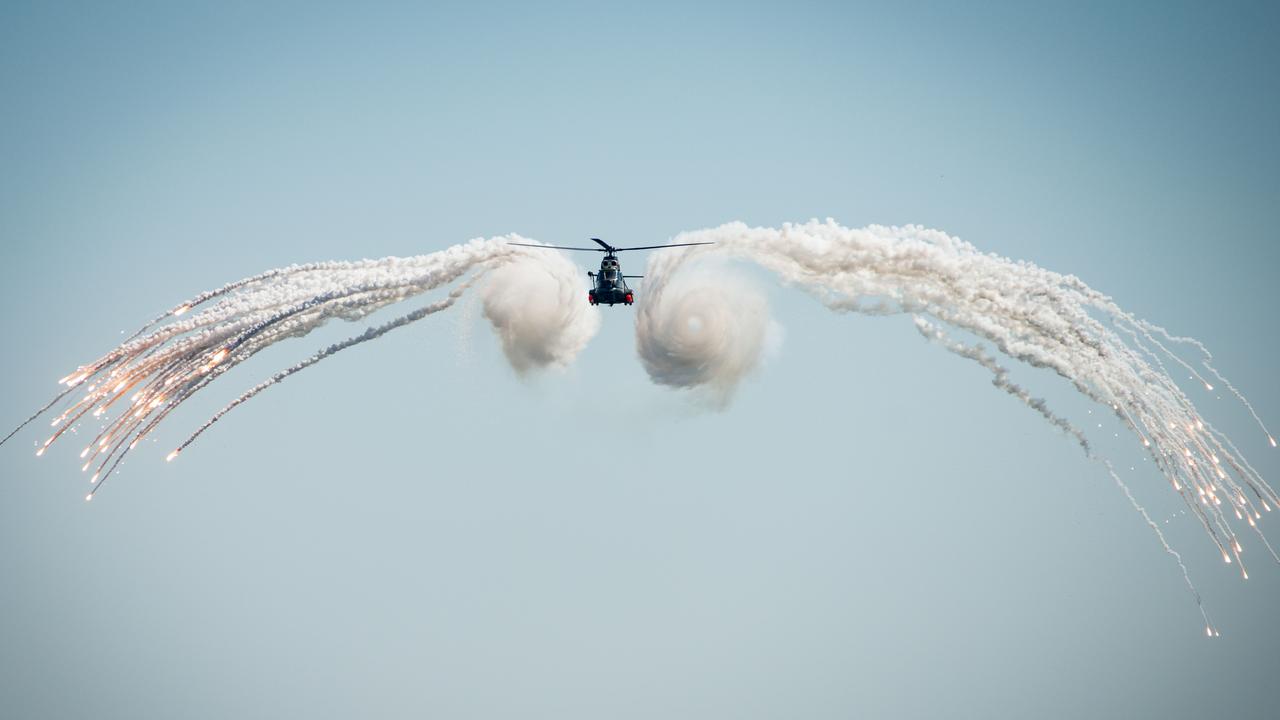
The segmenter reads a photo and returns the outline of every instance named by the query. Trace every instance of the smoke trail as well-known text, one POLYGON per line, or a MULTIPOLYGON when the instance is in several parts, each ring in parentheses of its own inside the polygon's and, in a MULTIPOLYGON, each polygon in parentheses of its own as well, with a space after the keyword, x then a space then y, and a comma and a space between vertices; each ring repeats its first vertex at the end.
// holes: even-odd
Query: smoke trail
MULTIPOLYGON (((171 461, 202 434, 229 412, 252 398, 264 390, 305 369, 343 350, 380 337, 390 331, 404 326, 451 307, 473 283, 474 277, 450 291, 447 297, 388 322, 368 329, 358 335, 333 344, 292 366, 276 373, 270 378, 247 391, 217 412, 173 451, 165 459, 171 461)), ((103 483, 99 483, 91 494, 96 493, 103 483)), ((122 461, 123 455, 116 463, 122 461)))
MULTIPOLYGON (((1131 321, 1148 332, 1159 334, 1171 342, 1190 345, 1196 348, 1202 355, 1201 363, 1218 380, 1243 404, 1259 427, 1267 434, 1268 440, 1272 447, 1277 447, 1277 442, 1249 400, 1216 369, 1212 363, 1214 359, 1212 354, 1200 341, 1190 337, 1172 335, 1162 327, 1143 321, 1139 321, 1130 317, 1131 321)), ((1206 389, 1212 390, 1212 384, 1205 382, 1206 389)))
MULTIPOLYGON (((1278 502, 1276 493, 1225 436, 1209 425, 1165 368, 1159 353, 1191 369, 1157 339, 1192 344, 1203 353, 1206 367, 1246 404, 1273 447, 1274 441, 1246 400, 1209 365, 1210 355, 1196 340, 1169 336, 1163 329, 1138 319, 1077 278, 976 250, 972 245, 944 233, 915 226, 847 228, 830 221, 754 229, 741 223, 681 234, 672 242, 712 242, 716 244, 653 254, 650 260, 637 318, 637 345, 654 382, 671 385, 719 384, 719 392, 729 393, 740 375, 686 372, 673 382, 671 359, 648 349, 681 346, 680 307, 664 300, 699 258, 722 257, 748 260, 776 273, 782 283, 804 289, 834 311, 868 314, 913 314, 922 333, 993 372, 995 386, 1016 397, 1077 440, 1086 453, 1093 455, 1083 434, 1007 378, 1007 373, 984 350, 948 341, 936 325, 967 331, 992 343, 1006 357, 1057 373, 1085 396, 1108 407, 1135 436, 1205 529, 1226 562, 1240 564, 1241 545, 1235 523, 1245 522, 1270 549, 1256 522, 1278 502)), ((694 367, 751 363, 751 343, 724 341, 707 346, 694 367)), ((1213 387, 1192 369, 1207 390, 1213 387)))
MULTIPOLYGON (((230 410, 278 382, 342 350, 367 341, 452 306, 480 275, 491 272, 523 289, 523 301, 555 317, 517 312, 519 303, 495 301, 490 318, 500 334, 525 338, 523 355, 508 354, 518 371, 568 364, 598 328, 598 315, 567 301, 570 294, 580 298, 584 289, 577 269, 558 255, 508 245, 525 239, 515 236, 473 241, 417 257, 297 265, 265 272, 199 295, 151 321, 105 355, 62 378, 66 389, 2 440, 0 445, 68 396, 80 396, 51 421, 55 431, 36 451, 41 456, 54 442, 83 420, 103 418, 104 427, 81 453, 84 472, 97 465, 91 480, 97 487, 85 498, 91 500, 101 479, 116 469, 132 449, 182 403, 251 356, 285 339, 306 335, 334 317, 355 322, 382 308, 450 284, 471 272, 474 277, 456 286, 445 298, 322 350, 251 389, 220 411, 170 455, 170 460, 230 410)), ((489 287, 495 298, 503 295, 489 287)))
POLYGON ((1115 470, 1110 461, 1099 457, 1094 453, 1084 433, 1064 418, 1052 412, 1043 399, 1031 397, 1025 389, 1009 380, 1007 369, 1002 366, 979 345, 968 345, 951 340, 944 332, 917 315, 914 319, 917 329, 926 339, 941 345, 950 352, 978 363, 992 373, 994 386, 1017 398, 1029 407, 1042 415, 1048 422, 1074 438, 1089 459, 1102 463, 1110 476, 1125 495, 1131 505, 1141 516, 1156 536, 1164 551, 1173 557, 1179 567, 1185 582, 1206 624, 1206 632, 1210 637, 1218 635, 1205 609, 1200 595, 1180 554, 1171 547, 1163 533, 1115 470))
POLYGON ((979 345, 967 345, 951 340, 944 332, 923 318, 916 316, 914 320, 917 329, 926 339, 941 345, 950 352, 959 356, 974 361, 992 373, 992 384, 1018 399, 1030 408, 1042 415, 1048 422, 1074 438, 1088 457, 1094 458, 1087 436, 1068 421, 1050 410, 1043 399, 1031 397, 1030 393, 1020 386, 1009 380, 1007 368, 1002 366, 979 345))

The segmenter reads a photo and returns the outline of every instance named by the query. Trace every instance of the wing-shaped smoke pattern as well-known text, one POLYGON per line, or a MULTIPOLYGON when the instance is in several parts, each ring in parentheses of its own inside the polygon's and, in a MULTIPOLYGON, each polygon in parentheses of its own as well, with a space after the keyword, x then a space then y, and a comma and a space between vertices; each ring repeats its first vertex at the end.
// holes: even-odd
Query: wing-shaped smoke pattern
MULTIPOLYGON (((706 389, 715 403, 725 405, 739 381, 757 365, 773 328, 764 296, 722 268, 698 275, 703 262, 736 258, 758 264, 839 312, 913 315, 923 336, 991 371, 994 384, 1073 437, 1089 456, 1103 463, 1138 511, 1147 515, 1104 458, 1097 457, 1082 432, 1009 378, 1007 370, 984 348, 950 339, 955 329, 989 341, 1001 356, 1058 374, 1085 396, 1109 408, 1149 453, 1173 489, 1184 499, 1228 563, 1241 564, 1241 534, 1250 530, 1278 561, 1257 523, 1280 499, 1234 444, 1203 417, 1166 369, 1166 361, 1179 364, 1211 391, 1212 383, 1168 348, 1171 343, 1192 346, 1208 374, 1246 404, 1273 447, 1277 445, 1245 398, 1212 367, 1209 352, 1194 339, 1175 336, 1128 313, 1075 277, 989 254, 942 232, 914 226, 850 228, 816 221, 774 229, 734 224, 679 235, 676 241, 716 243, 653 253, 636 316, 637 350, 653 381, 669 386, 706 389)), ((327 347, 251 388, 218 412, 169 455, 170 460, 228 412, 273 385, 339 352, 451 307, 483 275, 490 281, 482 290, 483 308, 516 372, 568 365, 599 328, 599 311, 588 306, 579 270, 559 253, 509 245, 515 235, 466 243, 418 257, 297 265, 269 271, 199 295, 148 323, 117 347, 60 380, 65 389, 0 443, 62 402, 38 456, 76 424, 96 419, 101 429, 81 453, 84 472, 94 467, 92 497, 133 448, 186 399, 258 352, 285 339, 306 335, 332 318, 357 321, 382 308, 445 287, 452 288, 442 298, 327 347)))
POLYGON ((486 293, 486 312, 501 336, 513 365, 520 371, 569 363, 599 327, 598 314, 569 302, 568 296, 582 297, 585 290, 576 268, 559 254, 508 245, 525 239, 515 236, 473 241, 423 256, 297 265, 269 271, 199 295, 151 321, 115 349, 59 380, 67 389, 2 440, 1 444, 63 400, 80 393, 50 423, 56 430, 37 450, 38 456, 80 421, 99 418, 103 427, 81 453, 84 472, 95 466, 89 500, 136 445, 186 399, 258 352, 284 339, 306 335, 332 318, 357 321, 382 308, 453 283, 472 272, 443 299, 330 346, 250 389, 217 413, 168 456, 170 460, 228 412, 274 384, 342 350, 367 341, 452 306, 479 276, 492 272, 523 291, 532 312, 492 286, 486 293))
MULTIPOLYGON (((1074 437, 1089 456, 1094 457, 1083 434, 1007 378, 1007 373, 983 349, 952 342, 934 324, 966 331, 986 340, 1008 358, 1057 373, 1083 394, 1111 410, 1149 453, 1171 486, 1194 512, 1226 561, 1241 564, 1240 532, 1253 531, 1274 558, 1278 559, 1256 524, 1280 499, 1226 436, 1207 422, 1164 367, 1167 359, 1182 365, 1209 390, 1213 385, 1190 365, 1169 351, 1164 342, 1190 343, 1201 352, 1207 371, 1248 404, 1211 366, 1208 351, 1191 338, 1172 337, 1162 329, 1131 315, 1077 278, 986 253, 944 233, 915 226, 847 228, 830 221, 756 229, 740 223, 680 234, 672 242, 716 244, 656 253, 650 259, 635 328, 641 356, 654 382, 688 387, 706 383, 727 394, 742 374, 718 369, 751 366, 757 353, 752 322, 745 325, 746 338, 732 339, 719 336, 737 330, 733 298, 703 295, 697 317, 722 319, 710 341, 691 341, 686 317, 694 317, 684 302, 672 302, 690 269, 706 258, 735 258, 752 262, 776 273, 783 283, 805 289, 835 312, 916 315, 922 334, 994 372, 995 384, 1074 437)), ((1272 447, 1276 441, 1257 420, 1272 447)))

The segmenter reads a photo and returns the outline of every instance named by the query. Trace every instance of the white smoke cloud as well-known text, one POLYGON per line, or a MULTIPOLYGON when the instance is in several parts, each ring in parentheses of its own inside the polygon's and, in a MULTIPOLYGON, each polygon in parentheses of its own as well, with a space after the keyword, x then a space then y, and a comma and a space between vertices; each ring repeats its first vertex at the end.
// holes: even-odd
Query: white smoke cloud
POLYGON ((646 370, 655 383, 680 388, 696 388, 711 405, 722 408, 727 405, 739 383, 759 365, 762 359, 780 340, 781 332, 771 319, 767 300, 761 291, 747 278, 720 263, 712 265, 701 263, 679 273, 670 272, 672 264, 682 264, 686 256, 682 251, 667 251, 668 259, 654 261, 665 266, 642 290, 635 318, 637 351, 646 370))
POLYGON ((520 374, 539 369, 568 366, 599 329, 601 321, 599 310, 587 304, 587 289, 580 269, 558 251, 521 248, 504 264, 492 271, 482 294, 483 314, 490 322, 512 367, 520 374))

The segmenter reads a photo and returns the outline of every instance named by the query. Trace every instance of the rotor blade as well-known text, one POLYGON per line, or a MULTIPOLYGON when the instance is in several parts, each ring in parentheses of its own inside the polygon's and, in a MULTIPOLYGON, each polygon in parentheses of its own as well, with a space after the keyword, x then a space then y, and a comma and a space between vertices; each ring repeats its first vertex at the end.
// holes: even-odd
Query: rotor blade
POLYGON ((707 245, 714 244, 714 242, 696 242, 692 243, 678 243, 665 245, 651 246, 627 247, 622 247, 614 248, 615 251, 635 250, 654 249, 672 248, 675 247, 699 245, 707 245))
POLYGON ((556 249, 580 251, 590 251, 605 252, 599 248, 581 247, 576 247, 556 246, 526 243, 508 242, 507 244, 512 245, 548 249, 556 249))
POLYGON ((589 238, 598 244, 607 251, 611 252, 615 249, 610 245, 598 238, 589 238))
POLYGON ((645 277, 642 275, 623 275, 624 279, 625 278, 639 279, 645 277))

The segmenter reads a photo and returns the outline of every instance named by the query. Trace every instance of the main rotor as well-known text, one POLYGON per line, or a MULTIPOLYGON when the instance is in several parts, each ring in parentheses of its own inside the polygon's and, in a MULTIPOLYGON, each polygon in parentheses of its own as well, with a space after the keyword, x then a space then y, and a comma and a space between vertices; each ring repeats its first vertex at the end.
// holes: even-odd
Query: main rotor
POLYGON ((629 247, 619 247, 613 246, 598 238, 589 238, 601 247, 578 247, 543 245, 539 244, 510 242, 511 245, 549 249, 558 249, 576 251, 591 251, 607 253, 607 257, 614 257, 618 252, 627 251, 657 249, 686 246, 715 244, 711 242, 676 243, 665 245, 629 247))

